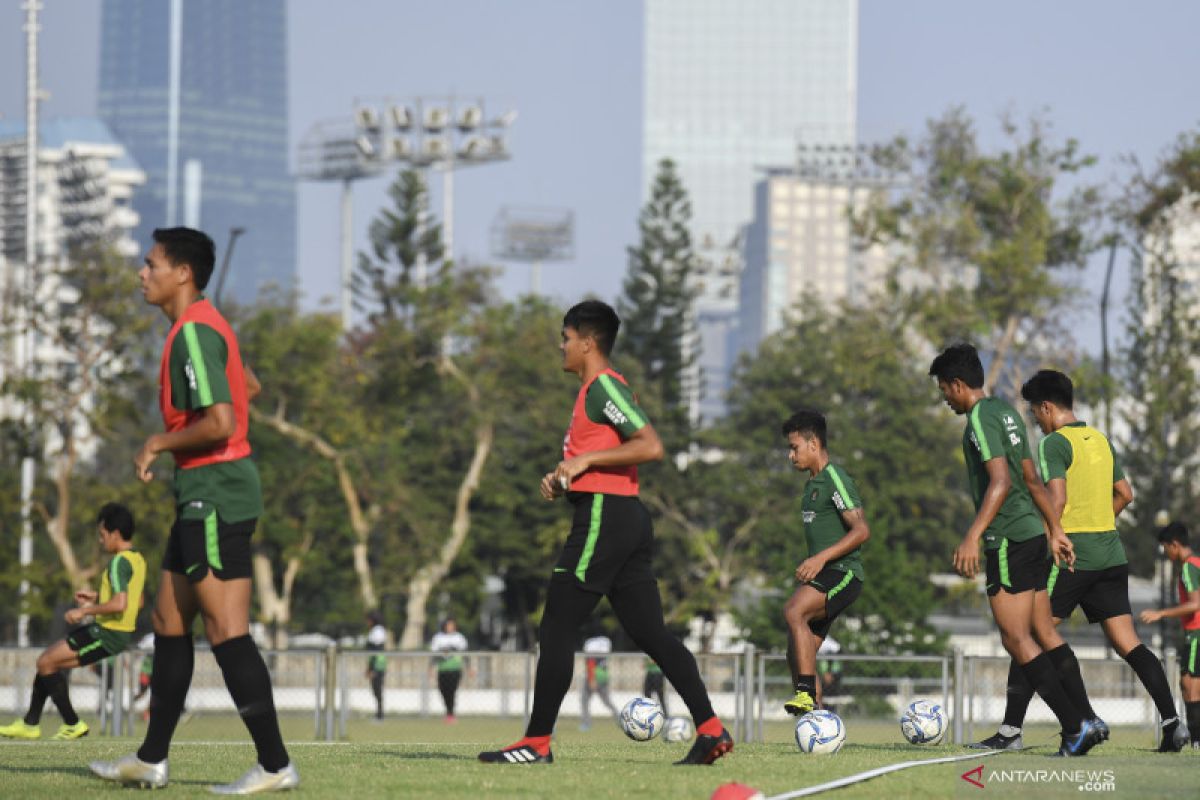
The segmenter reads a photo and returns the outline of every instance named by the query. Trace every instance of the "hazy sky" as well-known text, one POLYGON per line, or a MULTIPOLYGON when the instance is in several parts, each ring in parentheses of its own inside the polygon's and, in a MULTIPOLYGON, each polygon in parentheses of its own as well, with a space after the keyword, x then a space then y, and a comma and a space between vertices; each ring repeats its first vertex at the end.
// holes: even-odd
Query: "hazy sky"
MULTIPOLYGON (((625 248, 635 239, 640 187, 641 3, 634 0, 447 0, 437 3, 402 0, 290 0, 291 130, 295 141, 318 119, 349 115, 357 98, 437 96, 483 97, 494 114, 513 108, 520 114, 511 134, 512 161, 470 168, 455 173, 455 249, 459 257, 488 260, 489 228, 499 209, 510 204, 573 208, 577 227, 576 259, 544 268, 543 288, 564 302, 590 291, 612 299, 625 269, 625 248)), ((1102 161, 1093 178, 1102 180, 1120 172, 1120 157, 1131 153, 1150 163, 1180 132, 1200 125, 1195 79, 1200 73, 1200 51, 1193 40, 1200 27, 1200 4, 1156 0, 1138 3, 1109 0, 1009 0, 989 3, 946 0, 861 0, 859 45, 859 133, 864 142, 920 131, 925 120, 958 103, 969 107, 986 138, 996 140, 998 115, 1046 110, 1058 134, 1077 138, 1102 161)), ((95 113, 100 4, 95 0, 45 0, 41 46, 47 116, 95 113)), ((299 277, 310 304, 335 291, 338 265, 338 187, 302 184, 298 193, 299 277)), ((0 0, 0 113, 7 119, 24 117, 24 49, 21 0, 0 0)), ((369 218, 385 201, 386 179, 359 183, 355 189, 356 247, 363 247, 369 218)), ((509 264, 500 286, 508 295, 528 286, 528 267, 509 264)), ((1091 349, 1098 341, 1098 323, 1093 313, 1078 321, 1081 340, 1091 349)), ((1125 261, 1119 260, 1117 307, 1127 286, 1125 261)), ((1088 274, 1098 292, 1104 266, 1098 262, 1088 274)), ((435 181, 434 210, 441 208, 435 181)))

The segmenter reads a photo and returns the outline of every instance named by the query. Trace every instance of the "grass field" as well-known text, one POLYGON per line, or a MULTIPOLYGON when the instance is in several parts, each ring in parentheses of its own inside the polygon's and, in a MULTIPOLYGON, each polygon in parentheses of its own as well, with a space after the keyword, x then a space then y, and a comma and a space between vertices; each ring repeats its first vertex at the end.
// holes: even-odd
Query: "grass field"
MULTIPOLYGON (((966 750, 952 746, 918 748, 898 743, 899 733, 891 724, 850 722, 847 747, 833 757, 806 756, 796 750, 785 722, 768 727, 766 744, 739 744, 732 755, 707 768, 676 768, 670 763, 686 752, 686 745, 630 742, 610 723, 599 720, 592 732, 580 732, 576 720, 563 720, 554 745, 556 764, 544 767, 507 767, 478 764, 473 758, 479 750, 505 744, 517 738, 520 725, 515 721, 465 719, 453 726, 435 720, 351 721, 344 743, 312 742, 312 718, 292 718, 284 722, 290 750, 303 778, 301 790, 304 797, 399 798, 537 798, 577 800, 592 798, 706 798, 722 782, 737 781, 751 785, 771 796, 902 761, 963 754, 966 750)), ((1112 740, 1084 759, 1051 759, 1053 730, 1031 730, 1027 740, 1036 750, 905 770, 821 795, 834 798, 1080 797, 1078 782, 1018 782, 1027 770, 1111 770, 1116 784, 1107 796, 1147 798, 1192 796, 1182 786, 1194 786, 1200 754, 1159 755, 1152 752, 1145 731, 1116 729, 1112 740), (982 763, 986 791, 968 784, 959 776, 982 763)), ((88 760, 117 757, 136 749, 137 740, 91 736, 76 742, 0 742, 0 797, 30 798, 95 796, 128 791, 93 779, 86 769, 88 760)), ((233 780, 253 762, 254 753, 239 722, 233 718, 198 717, 181 727, 171 755, 171 796, 199 796, 210 783, 233 780)), ((49 715, 43 732, 53 731, 58 719, 49 715)))

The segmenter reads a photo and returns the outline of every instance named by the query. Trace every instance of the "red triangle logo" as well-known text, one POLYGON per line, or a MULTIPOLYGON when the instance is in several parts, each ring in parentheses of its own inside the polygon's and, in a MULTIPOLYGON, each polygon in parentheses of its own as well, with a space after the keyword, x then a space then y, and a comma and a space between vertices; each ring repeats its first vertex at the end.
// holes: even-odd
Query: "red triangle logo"
POLYGON ((975 768, 966 772, 961 775, 962 779, 970 783, 979 788, 985 788, 982 778, 983 765, 981 764, 975 768))

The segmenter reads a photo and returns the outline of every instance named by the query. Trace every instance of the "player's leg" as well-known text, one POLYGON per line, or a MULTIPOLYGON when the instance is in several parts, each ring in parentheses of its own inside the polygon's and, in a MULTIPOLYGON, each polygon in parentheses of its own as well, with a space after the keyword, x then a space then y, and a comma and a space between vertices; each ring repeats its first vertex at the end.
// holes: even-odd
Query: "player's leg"
POLYGON ((376 703, 376 719, 383 719, 384 715, 383 708, 383 694, 384 672, 377 670, 372 670, 370 674, 370 684, 376 703))
POLYGON ((580 724, 580 731, 588 731, 591 727, 591 718, 590 707, 592 690, 585 673, 584 680, 581 681, 580 692, 581 713, 580 724))
MULTIPOLYGON (((1062 618, 1057 618, 1052 610, 1050 597, 1046 591, 1035 590, 1033 608, 1033 634, 1041 649, 1053 664, 1062 685, 1074 705, 1086 719, 1095 720, 1097 716, 1091 705, 1082 677, 1081 669, 1078 660, 1073 651, 1058 632, 1057 627, 1062 618)), ((1102 726, 1102 731, 1107 731, 1107 726, 1102 726)))
MULTIPOLYGON (((709 764, 734 749, 732 738, 712 709, 712 705, 694 656, 666 627, 657 582, 652 579, 652 571, 642 568, 641 561, 635 561, 621 576, 622 582, 608 594, 610 604, 621 625, 641 650, 660 666, 666 679, 670 681, 689 709, 696 727, 697 738, 688 754, 676 764, 709 764), (651 579, 628 583, 622 581, 645 576, 648 572, 651 579)), ((649 548, 644 553, 647 568, 649 548)))
POLYGON ((615 717, 618 715, 618 711, 613 703, 609 689, 609 684, 606 682, 597 686, 597 694, 601 701, 608 709, 611 714, 615 717))
MULTIPOLYGON (((0 727, 0 737, 22 739, 40 739, 40 721, 46 700, 57 692, 61 692, 61 697, 68 709, 65 714, 61 705, 60 710, 66 722, 68 713, 78 723, 78 718, 70 704, 69 698, 66 692, 66 684, 59 670, 78 666, 78 657, 65 640, 60 640, 41 653, 36 663, 37 669, 31 690, 29 709, 23 719, 16 720, 9 725, 0 727)), ((55 698, 57 706, 59 698, 55 698)))
POLYGON ((1180 655, 1181 661, 1181 686, 1187 720, 1193 748, 1200 747, 1200 631, 1189 631, 1185 637, 1184 648, 1180 655))
POLYGON ((99 626, 93 623, 85 626, 80 626, 69 632, 67 638, 52 645, 39 656, 36 667, 43 689, 57 708, 63 721, 62 729, 53 738, 60 739, 80 738, 88 733, 88 727, 81 722, 70 700, 68 684, 65 675, 66 670, 93 663, 109 654, 99 636, 99 626))
POLYGON ((826 592, 810 582, 797 588, 784 606, 784 617, 788 632, 790 663, 795 696, 783 705, 788 714, 801 715, 815 708, 817 695, 816 678, 816 652, 819 645, 810 626, 811 622, 826 618, 826 592))
MULTIPOLYGON (((1131 613, 1125 613, 1098 620, 1113 650, 1129 664, 1153 700, 1159 713, 1161 730, 1160 751, 1178 752, 1182 745, 1176 747, 1176 733, 1181 730, 1182 723, 1177 714, 1168 679, 1162 665, 1154 654, 1142 644, 1135 630, 1131 613)), ((1125 608, 1129 608, 1126 594, 1125 608)))

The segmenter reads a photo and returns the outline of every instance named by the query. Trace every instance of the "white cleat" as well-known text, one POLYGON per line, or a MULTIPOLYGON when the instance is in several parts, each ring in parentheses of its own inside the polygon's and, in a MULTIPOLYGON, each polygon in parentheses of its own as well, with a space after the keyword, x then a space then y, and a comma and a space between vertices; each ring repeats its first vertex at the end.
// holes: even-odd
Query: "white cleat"
POLYGON ((142 761, 135 753, 114 761, 96 761, 89 764, 91 771, 100 778, 145 788, 154 789, 165 787, 168 782, 168 760, 155 764, 142 761))
POLYGON ((276 773, 267 772, 260 764, 256 764, 234 783, 209 787, 213 794, 229 795, 244 795, 262 792, 290 790, 297 787, 300 781, 300 776, 293 764, 289 762, 283 769, 276 773))

